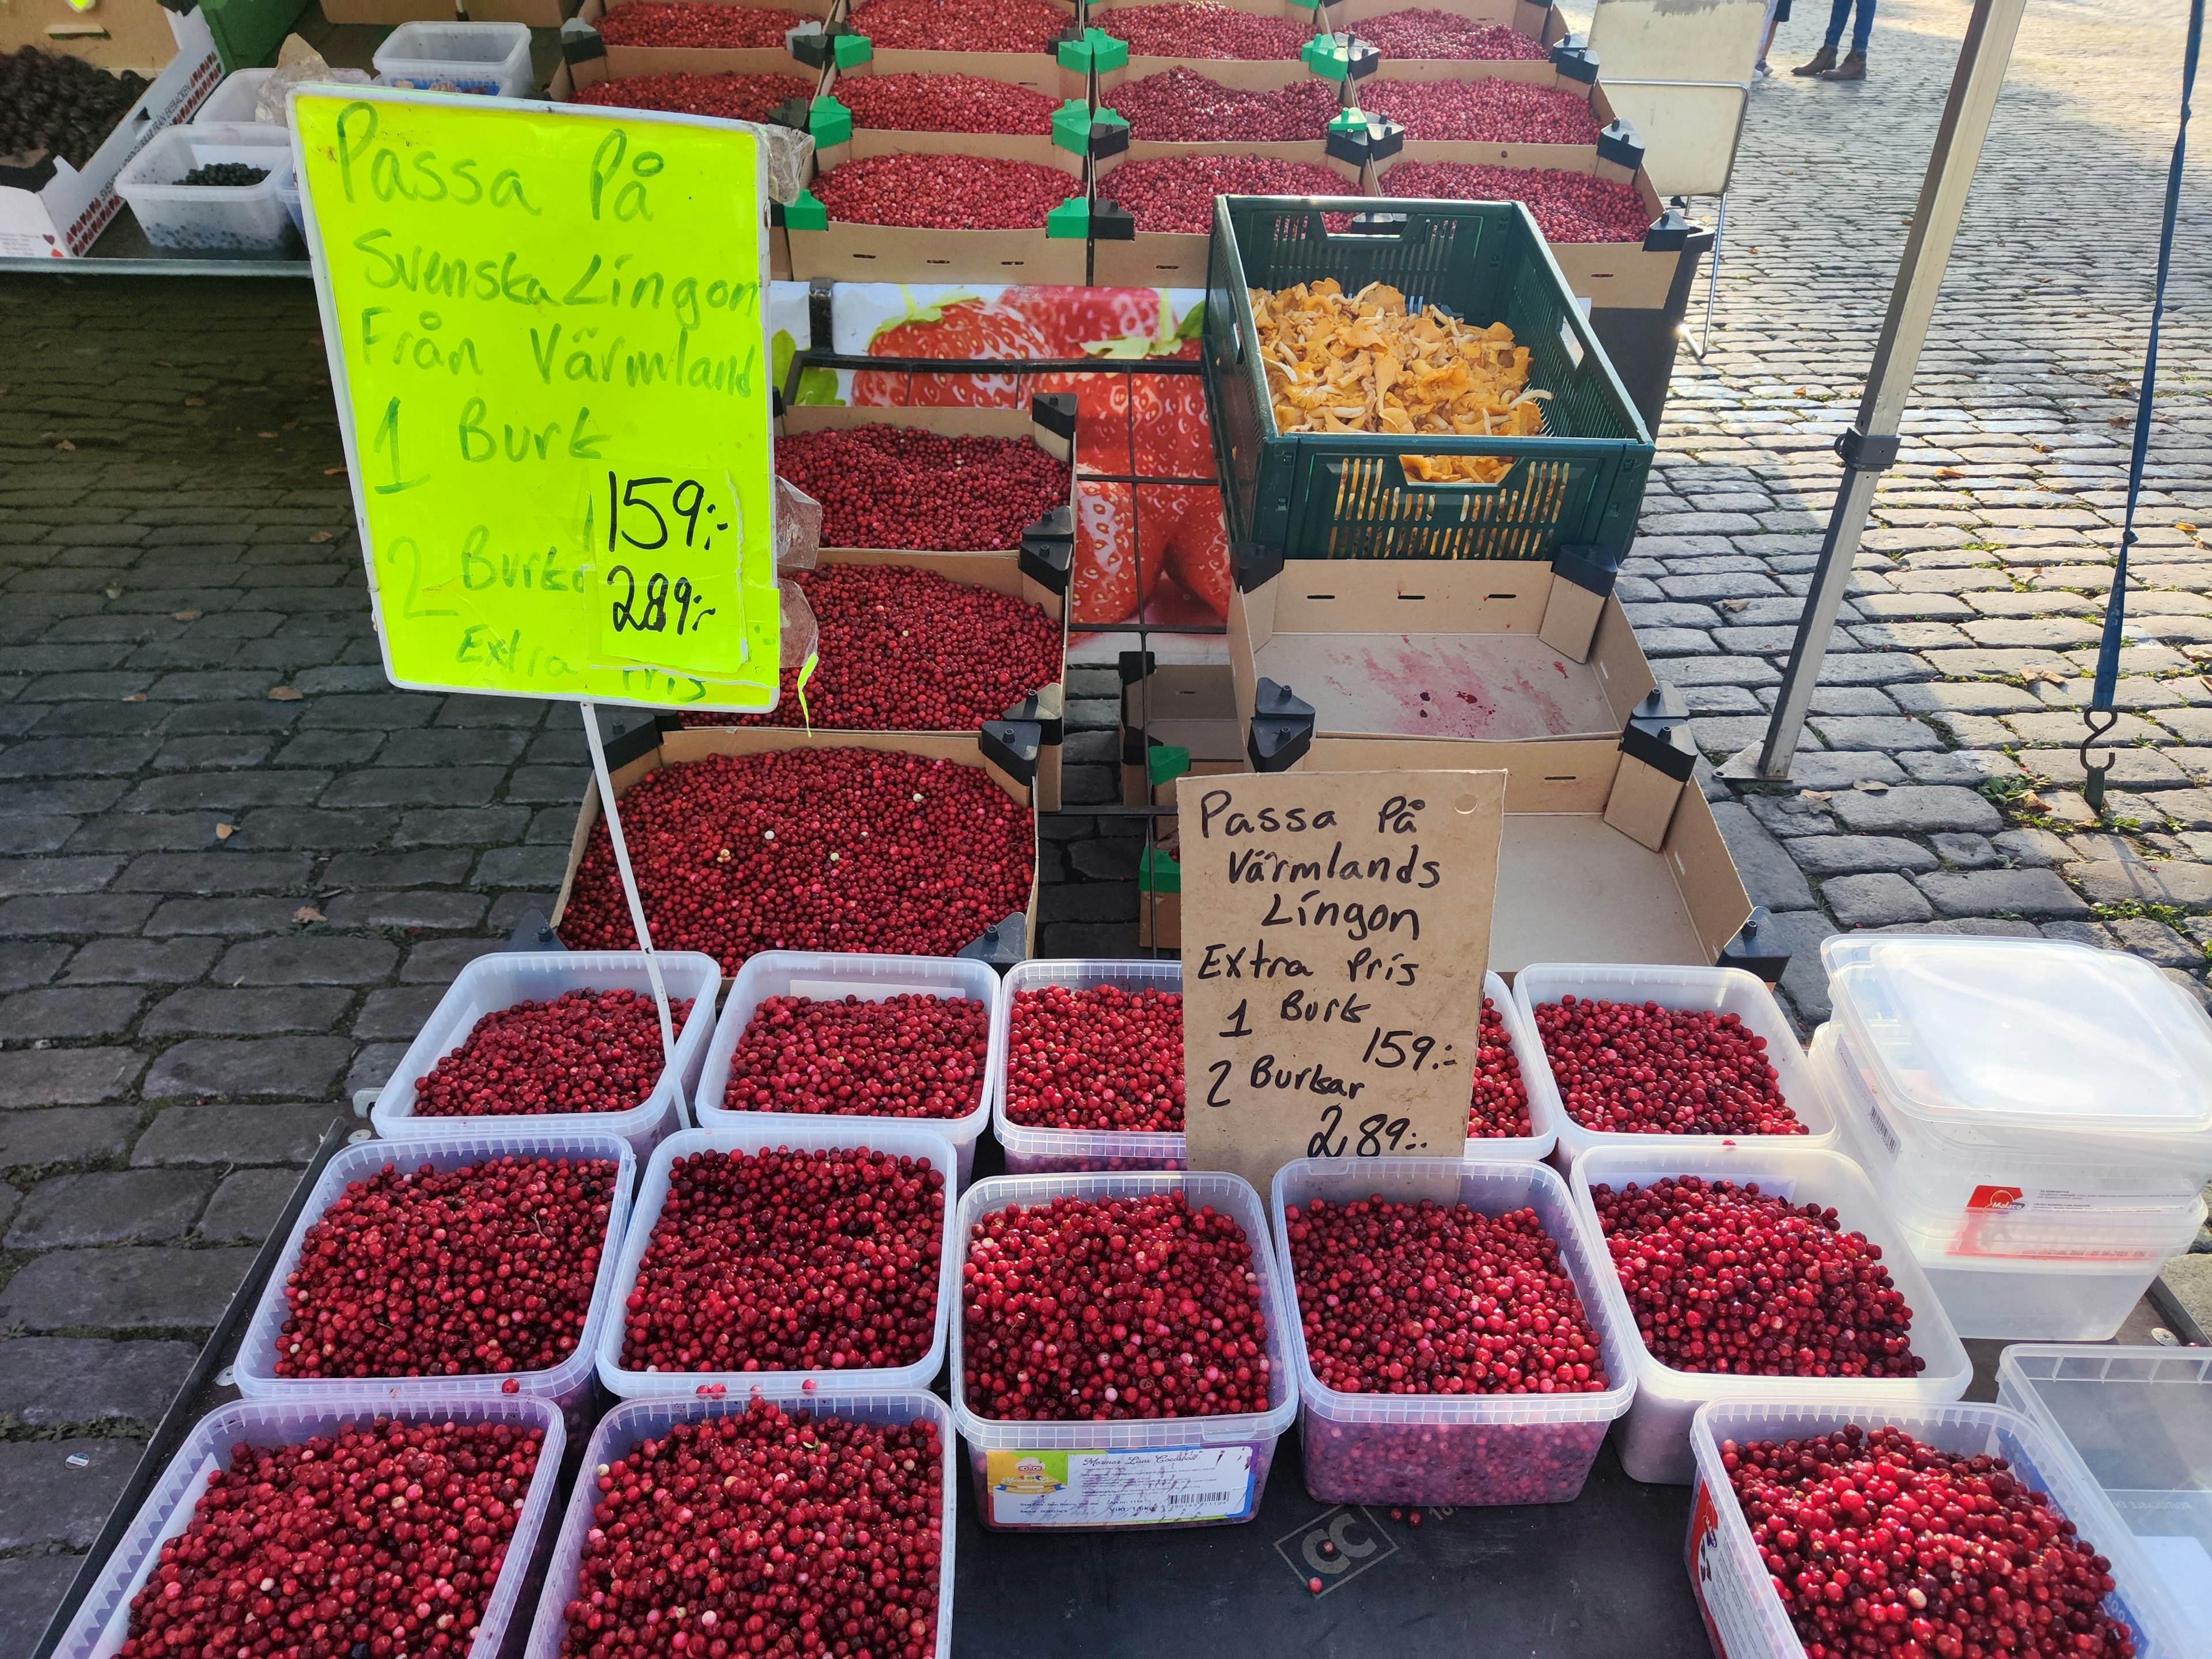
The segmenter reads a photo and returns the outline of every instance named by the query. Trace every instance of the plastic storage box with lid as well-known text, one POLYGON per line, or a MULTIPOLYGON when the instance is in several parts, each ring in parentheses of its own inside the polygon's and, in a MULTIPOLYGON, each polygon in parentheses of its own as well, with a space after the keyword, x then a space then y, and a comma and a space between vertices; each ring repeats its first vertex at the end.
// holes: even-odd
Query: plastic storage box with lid
POLYGON ((1542 1163, 1385 1158, 1376 1159, 1300 1159, 1282 1166, 1273 1182, 1272 1209, 1280 1272, 1292 1306, 1289 1348, 1297 1379, 1307 1491, 1317 1503, 1480 1505, 1571 1502, 1578 1495, 1612 1422, 1628 1410, 1634 1389, 1635 1360, 1601 1292, 1601 1275, 1612 1271, 1603 1245, 1575 1209, 1563 1178, 1542 1163), (1375 1195, 1394 1201, 1462 1204, 1491 1217, 1528 1207, 1535 1212, 1599 1340, 1607 1386, 1600 1392, 1392 1395, 1344 1392, 1319 1382, 1304 1340, 1285 1210, 1318 1198, 1340 1205, 1375 1195))
POLYGON ((2185 1252, 2206 1214, 2195 1176, 2163 1164, 2131 1167, 2008 1152, 1930 1130, 1912 1132, 1879 1107, 1833 1023, 1816 1032, 1807 1062, 1837 1107, 1849 1149, 1868 1173, 1962 1338, 2100 1341, 2116 1334, 2166 1260, 2185 1252))
POLYGON ((2003 1405, 1886 1406, 1878 1400, 1818 1401, 1800 1395, 1765 1402, 1709 1406, 1698 1413, 1691 1433, 1697 1471, 1685 1563, 1716 1654, 1729 1659, 1802 1659, 1804 1650, 1763 1560, 1722 1462, 1721 1443, 1789 1440, 1848 1427, 1894 1426, 1924 1443, 1955 1455, 2003 1457, 2027 1486, 2043 1494, 2110 1561, 2116 1588, 2106 1596, 2106 1608, 2133 1632, 2136 1659, 2185 1659, 2192 1650, 2174 1624, 2171 1608, 2114 1511, 2072 1459, 2035 1422, 2003 1405))
MULTIPOLYGON (((580 1474, 553 1546, 522 1659, 559 1659, 566 1631, 566 1608, 579 1582, 584 1552, 599 1498, 592 1472, 626 1456, 644 1440, 663 1437, 676 1425, 741 1413, 750 1407, 749 1398, 621 1401, 600 1420, 584 1451, 580 1474)), ((929 1392, 825 1389, 805 1399, 776 1401, 787 1413, 802 1409, 814 1416, 876 1425, 905 1425, 927 1419, 938 1431, 942 1448, 939 1463, 942 1499, 934 1644, 923 1650, 926 1659, 949 1659, 951 1638, 957 1505, 953 1425, 945 1404, 929 1392)))
POLYGON ((1534 1107, 1540 1097, 1564 1158, 1570 1161, 1601 1147, 1641 1149, 1660 1143, 1691 1157, 1727 1146, 1776 1146, 1826 1150, 1838 1145, 1835 1113, 1807 1069, 1791 1024, 1763 981, 1742 969, 1658 965, 1532 963, 1517 974, 1512 992, 1520 1022, 1536 1055, 1522 1070, 1534 1107), (1571 994, 1579 999, 1632 1003, 1656 1002, 1665 1008, 1738 1015, 1749 1030, 1765 1040, 1765 1053, 1777 1072, 1784 1103, 1806 1128, 1803 1135, 1780 1136, 1603 1133, 1584 1128, 1567 1112, 1542 1047, 1534 1010, 1571 994))
POLYGON ((2098 1161, 2163 1159, 2202 1178, 2212 1173, 2212 1018, 2147 962, 2130 955, 2054 940, 1845 934, 1822 943, 1836 1020, 1875 1091, 1900 1121, 1954 1133, 1974 1130, 2019 1148, 2098 1161))
POLYGON ((2185 1630, 2196 1637, 2195 1656, 2212 1654, 2212 1350, 2157 1346, 2079 1346, 2024 1344, 2008 1347, 1998 1359, 1998 1402, 2022 1412, 2079 1462, 2128 1530, 2185 1630))
POLYGON ((627 1140, 600 1129, 548 1132, 490 1129, 461 1139, 370 1140, 338 1150, 317 1182, 247 1326, 234 1363, 237 1385, 247 1398, 289 1399, 310 1403, 340 1396, 374 1400, 389 1407, 426 1397, 446 1399, 502 1395, 511 1382, 520 1392, 573 1407, 584 1395, 592 1376, 600 1322, 607 1316, 610 1291, 629 1212, 637 1162, 627 1140), (615 1160, 617 1170, 586 1324, 574 1349, 556 1365, 533 1371, 431 1376, 291 1378, 276 1373, 277 1346, 289 1311, 285 1285, 301 1258, 304 1237, 350 1182, 372 1177, 387 1164, 409 1173, 426 1164, 441 1172, 507 1157, 615 1160))
POLYGON ((372 59, 380 82, 393 88, 441 90, 511 98, 526 98, 533 89, 529 27, 520 23, 442 21, 403 22, 376 48, 372 59))
POLYGON ((1688 1176, 1759 1186, 1762 1193, 1836 1209, 1842 1231, 1859 1232, 1882 1252, 1881 1260, 1911 1312, 1911 1350, 1925 1362, 1924 1370, 1910 1378, 1749 1376, 1683 1370, 1660 1362, 1645 1345, 1617 1270, 1600 1274, 1607 1323, 1621 1333, 1633 1359, 1637 1393, 1616 1443, 1625 1472, 1639 1481, 1682 1484, 1695 1472, 1689 1443, 1690 1419, 1702 1404, 1753 1405, 1787 1400, 1816 1405, 1855 1399, 1893 1409, 1917 1408, 1957 1400, 1972 1381, 1972 1361, 1892 1218, 1882 1209, 1867 1177, 1848 1158, 1835 1151, 1798 1147, 1774 1137, 1692 1152, 1656 1136, 1649 1146, 1600 1148, 1577 1158, 1567 1177, 1578 1214, 1612 1264, 1592 1190, 1688 1176))
POLYGON ((276 71, 270 68, 243 68, 228 74, 191 119, 194 125, 255 124, 257 102, 261 88, 276 71))
POLYGON ((732 1127, 684 1131, 661 1142, 647 1165, 621 1251, 605 1321, 599 1333, 597 1366, 603 1385, 620 1398, 683 1398, 715 1390, 738 1398, 755 1389, 772 1396, 796 1395, 829 1387, 848 1389, 927 1389, 943 1364, 951 1309, 957 1299, 952 1273, 957 1191, 951 1179, 953 1148, 935 1126, 921 1121, 754 1115, 732 1127), (866 1149, 893 1157, 926 1158, 948 1176, 939 1239, 935 1322, 931 1343, 923 1357, 904 1366, 863 1369, 660 1372, 627 1369, 623 1365, 627 1329, 625 1310, 666 1200, 675 1161, 703 1152, 754 1153, 782 1148, 801 1152, 866 1149))
POLYGON ((1289 1356, 1287 1322, 1296 1317, 1273 1249, 1266 1209, 1249 1183, 1230 1173, 1159 1171, 997 1177, 977 1182, 961 1197, 956 1228, 959 1267, 964 1269, 973 1225, 986 1214, 1071 1197, 1094 1202, 1181 1191, 1193 1210, 1210 1206, 1236 1221, 1250 1245, 1267 1333, 1261 1351, 1268 1366, 1268 1409, 1264 1412, 1166 1419, 1015 1420, 981 1416, 966 1403, 963 1308, 951 1307, 951 1410, 964 1440, 983 1523, 994 1530, 1106 1530, 1242 1522, 1256 1515, 1278 1439, 1297 1415, 1297 1400, 1289 1356), (1146 1495, 1124 1496, 1133 1486, 1146 1495))
POLYGON ((279 192, 292 182, 293 156, 287 129, 251 122, 174 127, 160 133, 123 167, 115 186, 152 246, 248 258, 278 256, 292 246, 293 224, 279 192), (187 185, 180 181, 199 167, 240 163, 264 170, 264 178, 245 185, 187 185))
MULTIPOLYGON (((676 951, 656 953, 670 1002, 690 1001, 689 1014, 676 1021, 675 1066, 664 1068, 652 1091, 635 1107, 617 1112, 426 1116, 416 1115, 417 1082, 466 1042, 479 1019, 525 1001, 550 1003, 573 991, 633 990, 653 1009, 651 984, 641 953, 609 951, 492 952, 465 966, 415 1038, 371 1109, 371 1121, 380 1137, 415 1139, 465 1138, 495 1127, 602 1130, 622 1136, 641 1156, 679 1121, 684 1102, 698 1080, 714 1023, 714 1004, 720 985, 720 964, 702 953, 676 951)), ((659 1044, 657 1012, 653 1017, 654 1044, 659 1044)))
POLYGON ((975 1143, 991 1117, 990 1078, 1004 1065, 1004 1027, 998 1006, 1004 994, 999 975, 979 959, 878 954, 765 951, 749 957, 736 976, 714 1031, 693 1100, 694 1120, 701 1128, 741 1129, 772 1136, 778 1124, 844 1121, 925 1127, 949 1140, 957 1154, 958 1183, 965 1185, 973 1164, 975 1143), (865 1001, 881 1001, 902 994, 979 1001, 984 1007, 989 1043, 971 1108, 958 1117, 945 1119, 731 1110, 726 1104, 734 1054, 761 1003, 770 997, 803 996, 819 1001, 855 996, 865 1001))
POLYGON ((528 1395, 501 1395, 441 1390, 434 1386, 399 1402, 379 1394, 336 1394, 311 1400, 237 1401, 219 1407, 191 1428, 116 1546, 54 1650, 54 1659, 94 1659, 115 1653, 126 1632, 131 1601, 157 1565, 161 1546, 184 1532, 210 1478, 240 1443, 264 1446, 290 1444, 386 1415, 428 1423, 508 1423, 541 1431, 544 1439, 501 1568, 484 1602, 474 1640, 461 1653, 483 1659, 498 1654, 523 1592, 527 1571, 557 1483, 565 1437, 562 1413, 549 1402, 528 1395))

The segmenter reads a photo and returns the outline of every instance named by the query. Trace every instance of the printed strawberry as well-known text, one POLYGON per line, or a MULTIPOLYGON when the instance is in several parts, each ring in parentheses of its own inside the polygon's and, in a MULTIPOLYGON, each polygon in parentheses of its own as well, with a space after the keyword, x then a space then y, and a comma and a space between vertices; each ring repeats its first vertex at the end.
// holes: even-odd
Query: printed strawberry
POLYGON ((1206 478, 1215 474, 1202 380, 1196 376, 1142 376, 1134 395, 1135 472, 1144 477, 1206 478))
MULTIPOLYGON (((961 360, 1035 359, 1048 356, 1047 337, 1026 315, 1002 302, 958 295, 924 307, 910 306, 904 318, 879 328, 870 340, 867 355, 961 360)), ((859 370, 854 376, 853 403, 857 405, 1017 407, 1024 395, 1018 374, 955 375, 859 370)))
POLYGON ((1187 504, 1172 500, 1173 491, 1164 491, 1158 501, 1148 489, 1140 515, 1133 511, 1131 486, 1079 482, 1075 557, 1075 603, 1073 621, 1078 627, 1109 627, 1132 618, 1160 580, 1166 546, 1187 504))
POLYGON ((1218 494, 1208 490, 1208 501, 1190 502, 1179 521, 1165 549, 1166 569, 1191 595, 1211 611, 1217 620, 1226 622, 1233 580, 1226 532, 1218 494))
POLYGON ((1043 333, 1052 349, 1036 355, 1070 359, 1082 356, 1091 343, 1140 336, 1149 339, 1158 332, 1164 308, 1161 291, 1151 289, 1054 286, 1009 286, 1000 296, 1000 303, 1023 314, 1043 333))

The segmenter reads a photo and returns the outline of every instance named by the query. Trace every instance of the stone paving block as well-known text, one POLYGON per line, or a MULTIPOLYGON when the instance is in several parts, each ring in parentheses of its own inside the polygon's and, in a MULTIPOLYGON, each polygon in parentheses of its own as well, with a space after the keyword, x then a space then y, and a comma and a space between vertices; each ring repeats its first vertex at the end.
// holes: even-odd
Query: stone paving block
POLYGON ((1746 797, 1743 804, 1771 833, 1781 838, 1830 836, 1834 832, 1833 818, 1826 812, 1825 800, 1815 800, 1799 794, 1778 795, 1755 794, 1746 797))
POLYGON ((359 1049, 348 1073, 343 1086, 346 1095, 369 1089, 381 1089, 395 1073, 410 1043, 393 1042, 366 1044, 359 1049))
POLYGON ((1907 873, 1936 868, 1938 856, 1915 842, 1894 836, 1814 836, 1791 840, 1785 843, 1790 854, 1807 874, 1817 878, 1876 872, 1907 873))
POLYGON ((4 1239, 8 1249, 29 1249, 163 1241, 180 1237, 197 1218, 216 1184, 213 1175, 194 1170, 145 1170, 58 1175, 39 1183, 27 1196, 4 1239))
POLYGON ((1711 811, 1752 902, 1778 911, 1812 908, 1813 896, 1806 879, 1779 840, 1768 833, 1747 807, 1732 803, 1716 803, 1711 811))
POLYGON ((1944 832, 1930 836, 1931 845, 1944 863, 1956 868, 1970 870, 1986 868, 2001 862, 2002 856, 1988 837, 1971 833, 1944 832))
POLYGON ((1902 876, 1886 872, 1839 877, 1822 882, 1821 901, 1838 923, 1849 929, 1928 920, 1934 913, 1927 898, 1902 876))
POLYGON ((0 1039, 21 1040, 78 1039, 117 1035, 126 1030, 144 999, 143 993, 125 988, 54 988, 21 992, 0 1000, 0 1039))
MULTIPOLYGON (((484 846, 512 842, 535 826, 529 809, 518 805, 470 808, 420 809, 403 813, 392 838, 394 845, 404 848, 418 846, 484 846)), ((561 821, 556 840, 566 853, 574 814, 555 811, 561 821)))
POLYGON ((52 852, 63 847, 78 829, 80 820, 72 817, 41 814, 0 816, 0 855, 13 856, 52 852))
POLYGON ((88 1338, 20 1337, 0 1341, 0 1415, 12 1416, 34 1430, 71 1425, 102 1425, 121 1420, 151 1425, 158 1422, 189 1373, 198 1351, 189 1343, 160 1340, 116 1341, 88 1338))
POLYGON ((352 992, 340 988, 263 987, 251 989, 188 988, 175 992, 158 1003, 147 1013, 141 1030, 147 1036, 207 1035, 253 1036, 290 1031, 329 1031, 352 1002, 352 992))
MULTIPOLYGON (((536 803, 566 803, 572 805, 580 801, 591 777, 589 768, 518 766, 507 781, 504 799, 509 801, 536 803)), ((449 804, 472 805, 479 802, 464 800, 449 804)))
POLYGON ((22 1266, 0 1291, 0 1324, 18 1324, 32 1334, 112 1330, 205 1330, 211 1328, 251 1266, 256 1251, 240 1247, 185 1250, 149 1246, 118 1246, 103 1249, 54 1250, 38 1255, 22 1266))
POLYGON ((1899 708, 1917 714, 1941 712, 1992 715, 2040 710, 2041 705, 2031 693, 2021 688, 1995 681, 1939 682, 1933 681, 1898 686, 1891 694, 1899 708))
POLYGON ((482 854, 470 879, 475 886, 494 888, 558 886, 566 872, 569 849, 566 844, 544 846, 495 848, 482 854))
MULTIPOLYGON (((484 922, 489 900, 482 894, 427 891, 377 891, 340 894, 322 902, 321 907, 331 926, 351 927, 392 927, 444 931, 476 927, 484 922)), ((551 900, 548 898, 541 908, 550 909, 551 900)))
POLYGON ((258 939, 230 947, 210 977, 220 986, 341 986, 373 984, 389 978, 400 957, 397 946, 386 940, 334 934, 299 934, 258 939))
POLYGON ((72 952, 72 945, 54 941, 0 944, 0 992, 41 986, 53 980, 72 952))
POLYGON ((1838 792, 1831 802, 1831 810, 1843 828, 1859 834, 1927 833, 1941 830, 1993 832, 2002 827, 2001 816, 1993 804, 1971 789, 1952 787, 1909 786, 1876 793, 1859 791, 1838 792))
POLYGON ((149 854, 135 860, 116 880, 118 891, 201 894, 229 894, 304 887, 313 872, 313 861, 307 854, 274 852, 238 852, 226 850, 201 854, 149 854))
POLYGON ((310 901, 297 896, 216 899, 173 899, 162 903, 143 927, 149 937, 189 935, 230 935, 291 931, 301 925, 295 919, 297 911, 310 901))
POLYGON ((2011 757, 1999 750, 1919 751, 1901 756, 1899 763, 1912 781, 1923 784, 1957 785, 1972 787, 1989 779, 2021 775, 2022 769, 2011 757))
MULTIPOLYGON (((377 753, 379 765, 399 767, 504 766, 520 757, 529 741, 526 732, 510 729, 483 727, 404 732, 391 738, 377 753)), ((574 738, 576 747, 582 748, 580 732, 574 738)), ((588 764, 587 750, 580 757, 588 764)))
POLYGON ((0 1053, 0 1109, 97 1103, 119 1096, 145 1066, 147 1055, 134 1049, 119 1048, 81 1048, 64 1049, 25 1049, 0 1053))
POLYGON ((398 815, 386 811, 365 811, 340 812, 300 807, 275 807, 253 810, 244 816, 240 827, 246 848, 347 851, 378 846, 391 830, 398 815))
MULTIPOLYGON (((1762 742, 1768 728, 1768 720, 1763 715, 1753 718, 1693 719, 1690 723, 1691 735, 1701 751, 1715 757, 1731 757, 1750 744, 1762 742)), ((1801 752, 1818 744, 1817 734, 1808 732, 1801 740, 1801 752)))
POLYGON ((2200 908, 2212 908, 2212 866, 2172 860, 2153 863, 2113 860, 2069 864, 2062 866, 2063 876, 2092 903, 2101 904, 2135 902, 2200 908))
POLYGON ((425 940, 411 946, 398 976, 403 983, 443 985, 449 983, 468 963, 483 955, 501 951, 505 940, 498 939, 467 938, 425 940))
POLYGON ((1822 685, 1869 685, 1892 686, 1933 677, 1935 671, 1927 657, 1902 651, 1871 651, 1829 655, 1824 661, 1817 679, 1822 685))
POLYGON ((1948 623, 1929 622, 1881 622, 1863 624, 1839 632, 1838 638, 1846 638, 1861 649, 1874 651, 1893 649, 1916 651, 1936 648, 1967 647, 1972 641, 1948 623))
POLYGON ((1865 750, 1887 752, 1942 747, 1937 733, 1918 721, 1905 717, 1820 715, 1810 720, 1830 750, 1865 750))
MULTIPOLYGON (((131 1163, 137 1166, 304 1164, 312 1159, 324 1132, 334 1121, 355 1122, 349 1106, 335 1103, 313 1104, 234 1103, 203 1106, 174 1104, 160 1112, 131 1148, 131 1163)), ((0 1129, 9 1120, 0 1117, 0 1129)))
MULTIPOLYGON (((342 775, 322 792, 319 804, 327 808, 405 807, 425 805, 477 806, 492 800, 506 775, 500 768, 428 769, 375 766, 342 775)), ((578 788, 566 792, 569 799, 580 798, 580 776, 578 788)))
POLYGON ((52 1547, 85 1551, 97 1538, 137 1462, 141 1447, 131 1439, 87 1439, 0 1442, 0 1492, 6 1492, 9 1502, 0 1505, 0 1551, 52 1547))
POLYGON ((2046 867, 2065 862, 2072 859, 2067 839, 2042 830, 2023 829, 2003 831, 1990 838, 1995 851, 2014 865, 2030 867, 2046 867))
POLYGON ((136 1107, 66 1107, 0 1112, 0 1169, 19 1169, 100 1160, 118 1156, 129 1143, 140 1115, 136 1107))
POLYGON ((1902 783, 1905 779, 1897 763, 1887 756, 1869 751, 1811 752, 1801 748, 1791 762, 1791 781, 1802 789, 1818 792, 1855 787, 1863 783, 1886 784, 1902 783))
POLYGON ((2212 791, 2198 788, 2161 791, 2155 798, 2156 810, 2181 830, 2212 830, 2212 791))
POLYGON ((2087 915, 2089 907, 2065 884, 2056 872, 2048 869, 2024 868, 1933 872, 1915 878, 1942 915, 1950 918, 1995 915, 2014 915, 2035 919, 2075 919, 2087 915))
POLYGON ((126 781, 112 779, 34 780, 14 784, 0 794, 0 811, 10 816, 29 814, 86 814, 104 811, 121 799, 129 787, 126 781))
MULTIPOLYGON (((2112 787, 2141 791, 2185 790, 2197 781, 2166 755, 2154 750, 2122 747, 2110 750, 2108 783, 2112 787)), ((2040 748, 2021 753, 2022 765, 2039 777, 2057 785, 2078 787, 2087 776, 2078 752, 2071 748, 2040 748)))
POLYGON ((271 1232, 302 1176, 293 1169, 242 1170, 226 1176, 210 1200, 195 1231, 200 1237, 215 1243, 245 1238, 259 1243, 271 1232))
POLYGON ((371 993, 353 1020, 351 1030, 356 1038, 410 1042, 438 1005, 447 988, 442 983, 380 990, 371 993))
POLYGON ((393 690, 349 695, 321 695, 309 701, 300 721, 301 729, 321 728, 384 732, 426 725, 436 712, 441 699, 432 694, 393 690))
POLYGON ((233 818, 254 806, 305 805, 328 785, 329 773, 319 771, 281 772, 265 771, 179 775, 147 781, 132 789, 124 805, 130 810, 149 811, 216 811, 233 818))
POLYGON ((10 746, 0 754, 0 778, 30 778, 125 775, 137 772, 150 760, 161 746, 155 740, 108 738, 69 738, 27 740, 10 746))
POLYGON ((2051 921, 2038 924, 2042 937, 2064 942, 2079 944, 2095 949, 2106 950, 2116 948, 2112 933, 2102 922, 2080 921, 2051 921))
POLYGON ((114 812, 88 820, 73 839, 70 850, 126 853, 207 849, 218 845, 215 825, 228 819, 222 813, 201 811, 189 814, 114 812))
MULTIPOLYGON (((2080 714, 2072 713, 2043 712, 2008 714, 2002 723, 2031 746, 2078 746, 2087 732, 2080 714)), ((2100 746, 2145 744, 2158 745, 2172 744, 2173 738, 2156 725, 2139 716, 2122 714, 2100 746)))
POLYGON ((2162 968, 2172 968, 2202 973, 2208 962, 2204 945, 2185 938, 2161 922, 2148 917, 2117 917, 2105 924, 2120 947, 2162 968))
POLYGON ((264 1042, 194 1037, 162 1051, 141 1087, 148 1099, 189 1096, 222 1097, 258 1096, 294 1098, 325 1092, 346 1062, 354 1047, 349 1039, 334 1036, 295 1036, 264 1042))
POLYGON ((125 862, 116 857, 68 857, 12 860, 0 865, 0 898, 30 894, 52 895, 95 891, 106 886, 125 862))

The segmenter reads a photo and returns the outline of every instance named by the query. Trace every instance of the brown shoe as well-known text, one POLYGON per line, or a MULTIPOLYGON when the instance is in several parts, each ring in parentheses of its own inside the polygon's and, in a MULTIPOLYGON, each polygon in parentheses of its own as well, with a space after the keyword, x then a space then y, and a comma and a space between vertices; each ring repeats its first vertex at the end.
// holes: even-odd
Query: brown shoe
POLYGON ((1809 62, 1791 69, 1792 76, 1802 77, 1818 76, 1833 68, 1838 61, 1835 47, 1823 45, 1809 62))
POLYGON ((1865 53, 1852 52, 1846 56, 1839 64, 1821 73, 1818 78, 1826 82, 1862 82, 1867 77, 1867 58, 1865 53))

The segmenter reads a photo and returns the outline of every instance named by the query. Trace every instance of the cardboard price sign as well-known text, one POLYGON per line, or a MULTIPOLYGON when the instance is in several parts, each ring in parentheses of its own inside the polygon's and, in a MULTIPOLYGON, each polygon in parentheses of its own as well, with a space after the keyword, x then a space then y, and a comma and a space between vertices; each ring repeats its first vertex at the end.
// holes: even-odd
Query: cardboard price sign
POLYGON ((401 686, 749 710, 773 707, 779 683, 780 611, 773 568, 771 368, 764 319, 766 173, 755 137, 714 123, 629 110, 552 110, 465 96, 369 89, 301 92, 294 100, 295 147, 309 243, 386 673, 401 686))
POLYGON ((1191 777, 1177 780, 1182 872, 1186 1130, 1190 1168, 1233 1170, 1265 1194, 1277 1168, 1299 1157, 1461 1156, 1465 1138, 1495 892, 1506 774, 1500 770, 1191 777))

